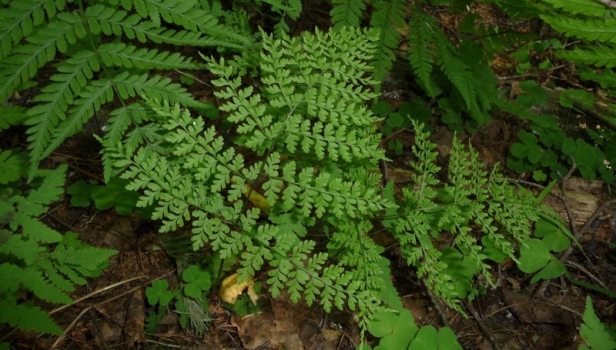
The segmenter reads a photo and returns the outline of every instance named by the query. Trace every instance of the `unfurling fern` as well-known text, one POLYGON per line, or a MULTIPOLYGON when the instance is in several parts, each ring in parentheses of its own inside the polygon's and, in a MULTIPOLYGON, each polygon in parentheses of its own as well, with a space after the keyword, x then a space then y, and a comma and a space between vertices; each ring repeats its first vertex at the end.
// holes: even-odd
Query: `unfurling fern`
MULTIPOLYGON (((252 39, 221 23, 212 15, 206 1, 193 0, 177 2, 154 0, 125 1, 111 0, 87 6, 74 6, 63 1, 11 0, 0 19, 0 57, 0 101, 4 101, 18 91, 31 85, 30 79, 62 53, 63 59, 55 65, 49 82, 34 98, 35 106, 26 110, 31 162, 29 178, 33 177, 39 162, 47 156, 67 138, 82 130, 83 125, 104 105, 119 98, 122 104, 121 109, 114 112, 109 127, 115 131, 106 135, 113 143, 121 140, 118 136, 127 130, 130 125, 147 117, 142 108, 128 108, 128 100, 140 94, 207 111, 211 106, 196 100, 181 86, 162 76, 149 74, 150 70, 165 70, 174 69, 191 70, 205 67, 180 54, 139 47, 122 40, 131 40, 141 43, 162 43, 181 46, 222 47, 238 50, 250 45, 252 39)), ((111 166, 105 163, 107 175, 111 166)))
POLYGON ((150 103, 163 122, 148 125, 160 131, 158 137, 136 149, 132 146, 102 140, 106 154, 131 182, 128 188, 144 191, 138 206, 157 205, 153 218, 162 220, 161 232, 175 230, 192 221, 193 249, 211 248, 224 259, 239 255, 239 280, 245 280, 267 266, 269 291, 275 298, 284 287, 295 302, 303 297, 308 303, 319 302, 328 312, 333 306, 357 311, 362 318, 362 327, 373 313, 382 309, 378 294, 383 283, 378 262, 380 249, 367 235, 372 226, 369 219, 391 205, 378 194, 377 160, 384 158, 376 131, 376 119, 364 104, 375 97, 370 61, 374 54, 376 34, 352 28, 344 28, 337 32, 308 34, 293 38, 283 35, 278 40, 263 33, 263 48, 260 57, 260 89, 242 85, 240 62, 208 59, 208 68, 220 77, 212 82, 217 88, 216 96, 225 101, 220 107, 239 135, 232 146, 212 127, 207 127, 202 119, 192 117, 188 111, 166 104, 150 103), (315 225, 315 219, 332 231, 327 251, 306 237, 306 227, 315 225), (262 193, 267 204, 252 208, 244 201, 253 191, 262 193), (247 151, 255 155, 252 159, 244 158, 247 151), (270 220, 259 219, 266 214, 270 220))

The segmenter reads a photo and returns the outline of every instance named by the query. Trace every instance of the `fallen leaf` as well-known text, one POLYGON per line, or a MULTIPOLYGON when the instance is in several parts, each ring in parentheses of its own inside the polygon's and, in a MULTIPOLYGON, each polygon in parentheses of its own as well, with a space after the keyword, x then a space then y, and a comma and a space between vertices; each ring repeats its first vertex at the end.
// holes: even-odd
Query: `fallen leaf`
POLYGON ((246 289, 251 302, 256 305, 258 297, 254 289, 254 281, 252 278, 248 280, 241 283, 237 282, 238 274, 236 273, 231 275, 224 279, 221 285, 219 292, 219 296, 222 301, 233 305, 236 301, 239 296, 241 296, 246 289))

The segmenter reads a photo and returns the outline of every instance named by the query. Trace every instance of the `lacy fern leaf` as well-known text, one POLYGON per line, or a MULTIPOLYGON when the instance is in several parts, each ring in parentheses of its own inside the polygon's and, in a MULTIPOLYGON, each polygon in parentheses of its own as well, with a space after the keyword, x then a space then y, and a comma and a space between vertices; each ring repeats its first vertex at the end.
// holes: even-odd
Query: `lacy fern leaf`
POLYGON ((448 182, 441 187, 436 176, 440 168, 435 164, 437 153, 422 126, 415 124, 416 144, 412 149, 419 162, 413 164, 412 185, 403 189, 404 203, 399 210, 400 217, 384 222, 401 244, 402 253, 409 263, 417 267, 418 276, 426 279, 428 286, 450 306, 462 311, 457 302, 472 290, 467 276, 452 268, 452 260, 445 259, 444 253, 434 246, 432 239, 446 233, 451 236, 452 247, 447 250, 448 257, 452 255, 464 260, 469 267, 478 271, 492 284, 490 269, 487 259, 491 259, 486 252, 486 245, 517 261, 514 247, 529 240, 531 223, 539 218, 543 211, 530 193, 512 186, 495 170, 488 174, 479 161, 477 153, 471 150, 466 150, 459 140, 454 140, 448 172, 448 182), (485 239, 481 239, 473 234, 470 226, 477 226, 485 239))
POLYGON ((102 140, 105 155, 123 172, 122 177, 132 180, 128 188, 144 192, 137 206, 157 205, 153 217, 162 220, 161 232, 173 231, 192 221, 193 248, 211 247, 221 258, 239 257, 239 277, 244 281, 268 265, 268 288, 274 298, 285 288, 294 301, 319 302, 325 309, 350 307, 368 319, 381 305, 377 296, 381 283, 379 266, 375 264, 380 250, 365 233, 372 228, 368 219, 390 205, 376 192, 379 176, 370 176, 377 168, 376 161, 383 157, 376 134, 375 118, 363 104, 376 96, 368 87, 377 84, 371 76, 370 58, 374 55, 376 34, 353 28, 342 28, 336 32, 308 34, 293 38, 283 35, 277 39, 263 33, 259 70, 263 72, 259 91, 252 86, 242 87, 238 62, 207 59, 209 69, 220 77, 212 82, 218 89, 215 95, 224 101, 220 107, 240 135, 234 148, 212 127, 206 127, 202 118, 195 118, 177 106, 150 102, 160 121, 152 123, 167 146, 156 149, 102 140), (332 264, 330 254, 316 251, 316 242, 305 238, 302 233, 315 217, 336 228, 334 249, 339 251, 340 262, 332 264), (250 207, 244 203, 248 190, 263 193, 269 208, 265 214, 260 207, 250 207), (249 148, 260 155, 256 160, 246 160, 237 147, 249 148), (274 216, 270 222, 256 221, 263 214, 274 216))

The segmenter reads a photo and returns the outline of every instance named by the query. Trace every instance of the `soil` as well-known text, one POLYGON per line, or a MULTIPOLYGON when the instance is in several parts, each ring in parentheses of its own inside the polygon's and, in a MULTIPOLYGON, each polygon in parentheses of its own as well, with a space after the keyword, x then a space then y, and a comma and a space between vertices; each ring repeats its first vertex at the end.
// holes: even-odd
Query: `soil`
MULTIPOLYGON (((44 222, 62 232, 70 230, 78 233, 83 241, 96 246, 119 250, 103 274, 71 294, 76 303, 61 309, 47 308, 66 334, 59 337, 20 332, 12 333, 9 338, 15 348, 46 349, 54 348, 69 349, 309 349, 354 349, 360 342, 359 330, 352 314, 341 312, 326 314, 318 307, 292 303, 286 295, 273 299, 268 296, 266 289, 261 293, 259 313, 241 317, 225 309, 215 290, 209 296, 209 313, 212 319, 208 331, 201 336, 182 328, 176 314, 168 309, 155 334, 146 332, 147 315, 156 310, 146 301, 145 290, 156 279, 166 279, 171 287, 178 284, 176 262, 163 249, 158 249, 157 223, 141 220, 137 215, 121 216, 113 210, 99 211, 94 208, 74 208, 67 194, 64 199, 52 207, 44 222)), ((498 285, 465 304, 468 318, 432 300, 412 269, 401 259, 397 245, 385 244, 394 274, 392 278, 404 302, 420 326, 431 324, 438 328, 448 323, 465 349, 576 349, 580 342, 579 329, 586 296, 591 295, 597 315, 607 323, 616 323, 616 308, 613 300, 601 293, 577 286, 564 278, 551 280, 541 296, 534 295, 537 285, 530 285, 530 277, 517 270, 511 261, 493 268, 498 285)), ((595 183, 581 189, 567 189, 567 204, 576 216, 575 224, 579 227, 593 220, 580 242, 587 258, 577 249, 565 260, 572 278, 616 291, 616 265, 613 242, 616 237, 616 206, 603 206, 606 187, 595 183), (598 208, 602 210, 597 218, 590 218, 598 208)), ((60 163, 69 165, 67 187, 81 179, 102 183, 99 144, 89 132, 69 139, 44 162, 43 167, 53 167, 60 163)), ((487 165, 505 164, 509 148, 523 124, 504 115, 497 115, 474 134, 461 136, 470 139, 487 165)), ((407 167, 412 137, 411 130, 404 130, 393 136, 405 145, 402 155, 387 154, 392 161, 389 175, 399 184, 408 179, 407 167)), ((306 14, 296 23, 298 31, 316 27, 327 28, 327 11, 322 11, 323 1, 305 1, 306 14)), ((437 125, 433 137, 443 157, 447 156, 453 135, 446 127, 437 125)), ((481 5, 475 9, 485 21, 503 21, 494 9, 481 5)), ((196 95, 211 99, 211 89, 197 82, 191 88, 196 95)), ((558 209, 567 221, 563 202, 555 196, 548 196, 548 203, 558 209)), ((499 76, 512 76, 501 59, 495 60, 499 76)), ((444 26, 455 27, 455 18, 442 12, 440 18, 444 26)), ((3 138, 4 144, 23 145, 23 139, 12 137, 3 138)), ((406 86, 402 98, 414 95, 413 86, 406 86)), ((393 106, 405 101, 389 99, 393 106)))

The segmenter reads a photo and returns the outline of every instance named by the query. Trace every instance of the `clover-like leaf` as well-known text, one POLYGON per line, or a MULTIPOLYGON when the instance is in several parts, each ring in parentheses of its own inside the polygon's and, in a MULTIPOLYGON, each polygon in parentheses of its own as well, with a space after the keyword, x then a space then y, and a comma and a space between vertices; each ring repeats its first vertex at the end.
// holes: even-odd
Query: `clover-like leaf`
POLYGON ((403 309, 397 313, 389 312, 384 312, 376 314, 370 322, 368 326, 368 331, 375 336, 382 338, 377 349, 405 349, 414 337, 418 329, 414 321, 412 314, 407 310, 403 309))
POLYGON ((549 251, 544 242, 538 239, 528 239, 525 245, 522 246, 520 250, 519 266, 520 270, 526 273, 532 273, 537 271, 545 266, 551 258, 552 256, 549 251))
POLYGON ((72 206, 79 207, 89 207, 91 203, 92 196, 91 192, 95 186, 90 184, 83 180, 79 180, 72 185, 66 190, 68 194, 72 195, 70 202, 72 206))
POLYGON ((196 299, 200 298, 202 293, 210 290, 212 285, 211 277, 209 273, 200 269, 197 265, 192 265, 185 269, 182 273, 182 279, 186 284, 184 287, 184 293, 189 297, 196 299))
POLYGON ((147 298, 150 305, 154 305, 158 303, 162 306, 165 306, 169 304, 173 297, 173 292, 168 289, 169 286, 167 280, 157 280, 152 282, 152 286, 147 288, 145 292, 147 298))

